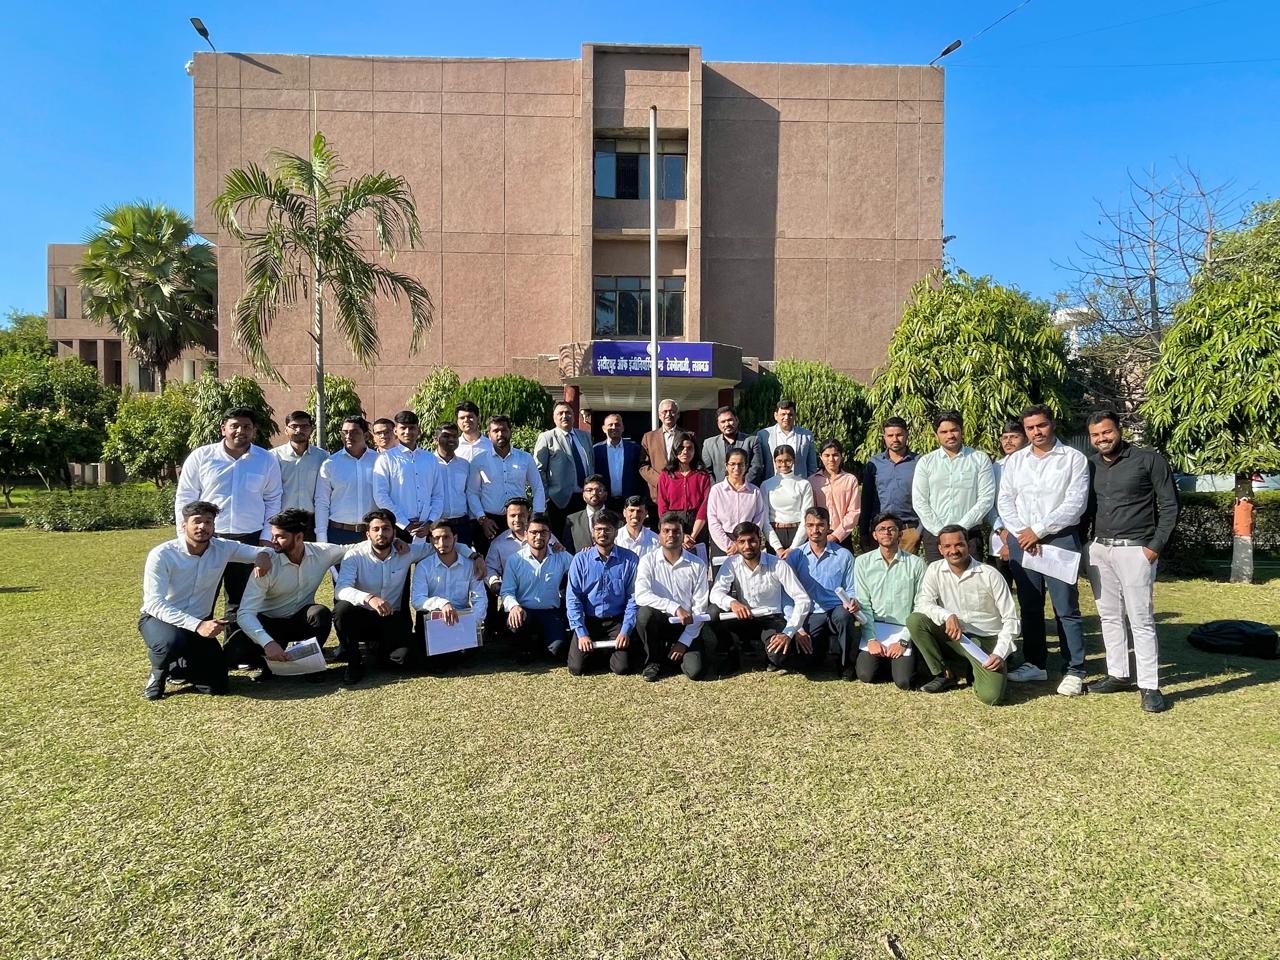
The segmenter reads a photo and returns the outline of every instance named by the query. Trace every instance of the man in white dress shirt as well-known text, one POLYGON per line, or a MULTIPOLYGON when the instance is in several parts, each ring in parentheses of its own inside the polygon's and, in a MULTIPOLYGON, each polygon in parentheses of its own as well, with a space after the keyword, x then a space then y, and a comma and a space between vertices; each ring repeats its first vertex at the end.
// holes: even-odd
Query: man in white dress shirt
POLYGON ((942 527, 958 523, 968 531, 969 554, 981 560, 983 556, 983 521, 994 505, 996 494, 995 476, 991 461, 987 454, 964 444, 962 416, 957 410, 939 412, 932 421, 939 447, 919 458, 913 474, 911 496, 913 506, 919 518, 926 561, 931 562, 941 559, 937 536, 942 527))
POLYGON ((476 404, 470 401, 461 401, 455 408, 456 425, 458 430, 459 440, 456 453, 458 457, 469 463, 481 452, 493 450, 492 441, 482 432, 481 425, 480 412, 476 404))
POLYGON ((615 544, 634 553, 642 559, 649 553, 661 549, 658 535, 646 525, 648 514, 646 499, 641 495, 634 495, 625 499, 622 514, 625 526, 620 527, 615 540, 615 544))
POLYGON ((353 416, 345 418, 340 427, 343 447, 321 465, 317 480, 315 497, 316 537, 318 541, 339 544, 361 543, 364 538, 361 526, 364 516, 375 507, 373 492, 374 468, 379 454, 367 445, 369 425, 363 417, 353 416))
POLYGON ((768 672, 783 673, 794 666, 811 669, 817 666, 812 640, 806 636, 798 637, 811 608, 810 599, 792 568, 775 556, 762 553, 760 527, 746 520, 732 531, 738 551, 725 561, 715 579, 709 602, 721 611, 733 613, 736 619, 721 619, 718 625, 720 638, 730 657, 727 672, 732 672, 740 661, 741 649, 759 644, 764 650, 768 672))
POLYGON ((532 456, 527 452, 513 448, 510 443, 511 421, 505 414, 489 417, 488 430, 493 449, 477 453, 471 462, 467 486, 468 506, 475 528, 474 542, 481 551, 487 551, 489 544, 506 528, 506 505, 512 498, 526 498, 526 488, 532 490, 532 512, 545 513, 547 503, 542 479, 532 456))
POLYGON ((442 500, 440 482, 434 452, 422 449, 418 444, 421 432, 417 414, 404 409, 394 417, 396 442, 386 448, 376 462, 374 472, 374 500, 378 507, 391 510, 396 517, 401 539, 407 541, 414 536, 425 536, 430 524, 441 518, 442 500))
POLYGON ((261 572, 270 569, 272 553, 256 545, 243 544, 214 536, 218 506, 208 501, 193 501, 183 506, 181 535, 154 547, 147 555, 143 581, 143 602, 138 628, 146 643, 151 669, 143 695, 148 700, 162 699, 169 676, 179 674, 202 692, 221 694, 227 691, 227 666, 217 638, 229 622, 213 615, 218 586, 228 562, 257 563, 261 572))
POLYGON ((1028 442, 1021 420, 1015 419, 1006 422, 999 437, 999 443, 1003 456, 993 462, 993 468, 997 497, 987 518, 992 531, 993 537, 998 536, 1000 541, 1000 549, 987 559, 991 563, 1001 572, 1008 585, 1013 586, 1012 574, 1009 562, 1008 532, 1002 519, 999 515, 998 498, 1003 466, 1009 456, 1026 446, 1028 442))
POLYGON ((795 461, 794 474, 801 479, 807 478, 817 472, 817 453, 812 434, 809 430, 796 426, 796 404, 794 400, 779 399, 774 413, 775 425, 761 430, 757 434, 759 454, 763 463, 765 480, 774 475, 774 458, 778 447, 784 445, 792 448, 795 461))
MULTIPOLYGON (((270 452, 253 444, 256 428, 253 410, 238 406, 223 413, 220 441, 194 449, 184 463, 178 480, 175 501, 175 518, 178 535, 182 535, 182 511, 186 504, 198 500, 209 501, 218 506, 217 536, 244 544, 271 546, 269 518, 279 512, 283 492, 279 463, 270 452)), ((226 597, 223 616, 229 622, 235 623, 236 611, 250 574, 249 565, 231 561, 224 572, 223 587, 226 597)))
POLYGON ((469 474, 470 462, 459 455, 459 431, 454 425, 442 424, 436 428, 434 436, 435 444, 436 473, 439 477, 442 519, 451 523, 459 542, 470 545, 472 541, 472 526, 469 516, 466 487, 469 474))
POLYGON ((1013 682, 1047 680, 1047 648, 1043 613, 1046 593, 1052 602, 1066 671, 1057 692, 1068 697, 1085 694, 1085 651, 1077 579, 1073 574, 1069 582, 1026 568, 1025 556, 1040 554, 1046 546, 1081 554, 1080 521, 1089 501, 1089 471, 1086 456, 1057 439, 1053 412, 1044 404, 1028 407, 1021 417, 1030 445, 1008 456, 1002 468, 998 510, 1006 526, 1011 568, 1020 606, 1026 662, 1007 676, 1013 682))
POLYGON ((583 509, 583 491, 587 477, 594 474, 594 455, 590 435, 587 431, 575 428, 575 411, 572 405, 564 400, 553 405, 552 418, 556 426, 539 434, 533 453, 546 492, 548 516, 555 528, 562 531, 569 516, 583 509))
POLYGON ((637 570, 635 592, 637 611, 636 632, 646 656, 642 676, 647 682, 657 682, 666 668, 677 666, 691 680, 702 679, 715 655, 713 633, 705 619, 708 615, 708 570, 706 564, 683 548, 684 532, 681 516, 670 512, 660 519, 658 538, 662 547, 642 557, 637 570), (672 617, 678 618, 677 624, 669 622, 672 617))
MULTIPOLYGON (((438 521, 429 532, 436 552, 416 565, 412 579, 411 596, 413 609, 419 612, 416 629, 418 656, 424 656, 430 669, 439 670, 469 654, 469 650, 460 651, 462 656, 448 653, 430 656, 426 635, 427 620, 438 617, 450 625, 456 624, 461 614, 470 611, 478 630, 485 619, 488 607, 487 592, 472 563, 460 557, 455 534, 450 524, 438 521)), ((394 651, 391 659, 405 662, 400 650, 394 651)))
MULTIPOLYGON (((280 464, 283 494, 280 509, 295 508, 315 512, 315 494, 319 472, 328 455, 327 451, 310 443, 316 425, 310 413, 300 410, 295 410, 288 414, 285 424, 287 442, 270 450, 280 464)), ((311 531, 308 539, 315 540, 315 531, 311 531)))

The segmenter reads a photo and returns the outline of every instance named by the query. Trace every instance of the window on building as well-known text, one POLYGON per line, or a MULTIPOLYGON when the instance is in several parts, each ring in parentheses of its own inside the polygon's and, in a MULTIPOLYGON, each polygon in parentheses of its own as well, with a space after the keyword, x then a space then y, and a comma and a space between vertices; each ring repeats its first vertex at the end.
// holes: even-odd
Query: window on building
MULTIPOLYGON (((592 336, 603 338, 649 337, 650 333, 649 277, 628 277, 596 276, 594 280, 595 307, 592 336)), ((685 281, 683 277, 660 277, 657 297, 659 314, 659 336, 665 338, 677 338, 684 336, 684 295, 685 281)))
POLYGON ((154 371, 150 366, 139 364, 138 369, 139 391, 144 392, 154 392, 156 389, 156 379, 154 371))
MULTIPOLYGON (((647 139, 600 139, 595 141, 595 155, 594 168, 595 196, 620 199, 649 199, 649 144, 647 139)), ((681 200, 686 198, 687 141, 661 139, 658 144, 659 151, 658 178, 658 197, 665 200, 681 200)))
POLYGON ((56 319, 67 319, 67 288, 64 286, 53 286, 53 317, 56 319))

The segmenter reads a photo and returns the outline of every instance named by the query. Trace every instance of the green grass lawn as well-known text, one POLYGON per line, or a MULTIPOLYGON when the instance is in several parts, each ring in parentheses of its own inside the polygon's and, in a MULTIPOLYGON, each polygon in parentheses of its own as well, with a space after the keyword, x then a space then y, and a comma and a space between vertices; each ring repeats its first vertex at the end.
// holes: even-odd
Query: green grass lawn
MULTIPOLYGON (((147 666, 136 624, 143 556, 166 530, 70 535, 0 531, 0 752, 0 957, 886 958, 890 932, 907 958, 1252 958, 1280 956, 1280 778, 1279 663, 1205 657, 1184 643, 1190 624, 1232 615, 1280 623, 1280 590, 1197 581, 1160 583, 1158 601, 1169 713, 1142 715, 1135 696, 1058 698, 1043 684, 997 709, 982 708, 968 689, 935 697, 831 681, 750 673, 706 685, 521 669, 491 653, 468 675, 396 679, 378 675, 357 689, 280 682, 263 692, 236 676, 230 698, 178 693, 155 705, 139 699, 147 666)), ((1100 641, 1090 605, 1091 668, 1100 672, 1100 641)))

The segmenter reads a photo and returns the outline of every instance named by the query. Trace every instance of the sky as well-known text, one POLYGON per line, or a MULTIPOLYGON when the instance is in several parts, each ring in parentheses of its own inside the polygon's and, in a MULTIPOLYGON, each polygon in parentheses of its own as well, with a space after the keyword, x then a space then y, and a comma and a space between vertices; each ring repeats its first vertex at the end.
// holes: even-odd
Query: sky
POLYGON ((1280 196, 1280 59, 1272 40, 1280 33, 1280 5, 1271 0, 994 0, 824 3, 684 2, 667 6, 608 3, 310 3, 189 1, 189 8, 168 2, 64 3, 11 5, 0 33, 0 89, 8 90, 0 110, 0 180, 6 229, 0 235, 0 311, 46 309, 46 243, 81 241, 104 206, 143 198, 193 212, 192 85, 183 65, 203 45, 187 18, 201 16, 219 50, 266 53, 438 56, 578 57, 582 42, 700 43, 706 60, 922 64, 958 37, 965 45, 946 59, 944 234, 953 235, 946 252, 959 266, 1050 299, 1073 282, 1064 265, 1099 219, 1099 202, 1111 208, 1124 199, 1130 174, 1163 178, 1188 163, 1211 184, 1234 182, 1235 192, 1256 200, 1280 196))

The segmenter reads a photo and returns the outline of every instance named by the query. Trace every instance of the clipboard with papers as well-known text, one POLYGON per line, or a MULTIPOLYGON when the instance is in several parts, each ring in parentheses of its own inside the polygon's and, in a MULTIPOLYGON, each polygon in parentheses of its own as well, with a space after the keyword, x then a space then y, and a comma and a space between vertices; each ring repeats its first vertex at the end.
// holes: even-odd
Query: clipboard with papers
POLYGON ((481 645, 481 638, 474 612, 470 609, 460 611, 456 623, 451 625, 447 623, 440 611, 434 611, 430 619, 426 621, 425 630, 426 654, 432 656, 476 648, 481 645))

